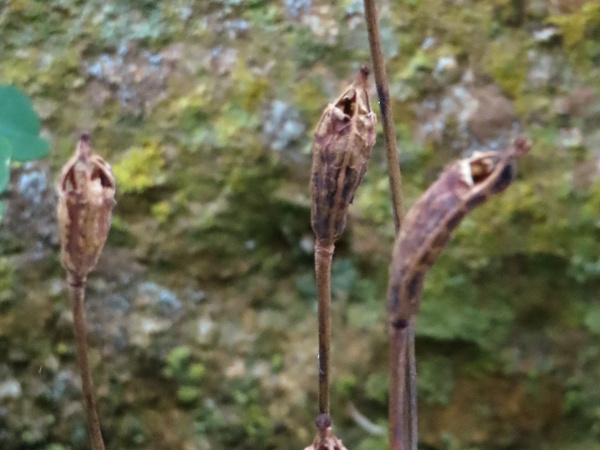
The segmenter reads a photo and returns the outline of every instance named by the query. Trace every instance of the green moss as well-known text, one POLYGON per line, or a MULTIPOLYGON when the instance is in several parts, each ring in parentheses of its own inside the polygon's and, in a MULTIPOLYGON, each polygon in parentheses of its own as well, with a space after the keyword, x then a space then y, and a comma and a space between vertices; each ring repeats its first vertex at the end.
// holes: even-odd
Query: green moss
POLYGON ((122 420, 119 425, 119 434, 123 440, 131 445, 139 446, 146 441, 144 424, 142 420, 132 414, 127 414, 122 420))
POLYGON ((378 437, 369 437, 361 441, 356 450, 379 450, 385 448, 389 446, 387 437, 383 436, 378 437))
POLYGON ((461 272, 457 272, 447 264, 455 264, 446 254, 441 257, 439 262, 429 274, 426 283, 419 318, 419 325, 416 331, 418 336, 441 341, 461 341, 475 344, 484 349, 495 348, 501 343, 509 331, 513 318, 513 313, 509 305, 502 301, 502 292, 495 292, 494 296, 482 294, 479 285, 469 278, 465 266, 461 272))
POLYGON ((587 312, 585 319, 585 324, 588 329, 593 333, 600 336, 600 305, 592 305, 587 312))
POLYGON ((494 6, 495 16, 500 22, 509 26, 520 26, 526 17, 526 12, 527 2, 524 0, 493 0, 494 6))
POLYGON ((347 307, 346 312, 349 322, 352 326, 360 329, 369 330, 373 329, 380 321, 383 314, 383 311, 375 307, 373 303, 367 304, 352 304, 347 307))
POLYGON ((436 405, 449 405, 452 399, 453 385, 453 373, 452 362, 449 358, 441 356, 435 356, 424 359, 420 359, 418 363, 418 386, 419 394, 423 401, 429 404, 436 405))
POLYGON ((247 445, 257 446, 254 448, 265 448, 267 441, 268 443, 269 430, 271 426, 271 420, 258 405, 252 405, 245 410, 243 418, 244 430, 247 437, 243 440, 247 445))
POLYGON ((550 16, 547 20, 548 23, 556 25, 560 28, 563 38, 563 43, 567 50, 570 50, 581 44, 587 35, 600 27, 600 4, 594 0, 589 0, 583 4, 579 10, 570 14, 550 16))
POLYGON ((156 203, 151 206, 151 213, 154 218, 156 218, 159 223, 164 223, 171 217, 173 213, 173 209, 172 204, 168 201, 162 201, 157 203, 156 203))
MULTIPOLYGON (((44 128, 53 142, 52 167, 57 170, 72 151, 74 131, 83 126, 94 129, 94 143, 116 158, 120 195, 109 244, 132 247, 151 277, 161 276, 174 285, 206 284, 210 301, 187 307, 185 319, 159 340, 175 337, 183 343, 196 338, 198 314, 208 314, 217 322, 231 320, 242 325, 244 338, 235 346, 236 356, 249 361, 260 357, 268 372, 257 381, 240 383, 221 377, 231 358, 219 335, 199 348, 167 346, 163 378, 140 379, 134 369, 132 383, 141 383, 127 409, 133 413, 149 403, 136 400, 137 391, 152 391, 159 383, 168 394, 152 405, 153 418, 174 415, 177 426, 153 428, 145 438, 172 448, 303 448, 313 435, 314 380, 293 365, 314 358, 314 277, 310 255, 299 245, 312 239, 307 202, 310 157, 294 151, 291 162, 268 154, 262 141, 260 112, 274 97, 293 103, 311 126, 352 67, 368 60, 360 0, 326 4, 314 1, 309 15, 288 21, 284 2, 272 0, 153 3, 147 0, 100 2, 73 0, 15 1, 0 16, 0 37, 5 44, 0 79, 25 89, 43 109, 44 128), (134 118, 113 95, 116 87, 88 76, 85 70, 105 52, 116 62, 121 43, 154 54, 183 47, 182 59, 169 62, 168 85, 160 94, 161 104, 134 118), (341 34, 326 43, 309 27, 326 27, 333 16, 341 34), (243 38, 230 38, 227 29, 241 18, 250 22, 243 38), (149 213, 162 224, 149 236, 130 233, 147 225, 149 213), (148 241, 161 255, 145 259, 148 241), (263 333, 275 323, 281 334, 263 333), (290 195, 278 195, 283 185, 290 195)), ((529 386, 539 387, 542 377, 552 377, 554 392, 566 392, 566 414, 559 422, 532 425, 526 412, 508 412, 500 404, 491 419, 486 400, 465 412, 464 421, 481 424, 478 448, 543 448, 594 449, 599 426, 598 355, 594 350, 598 328, 598 219, 600 187, 580 176, 580 167, 596 167, 593 146, 577 154, 559 147, 553 99, 585 84, 598 92, 597 72, 588 69, 599 61, 597 2, 588 0, 581 9, 569 1, 570 13, 553 15, 543 24, 547 1, 535 16, 521 14, 524 2, 517 0, 463 1, 413 0, 391 3, 382 24, 394 97, 412 100, 393 104, 400 144, 407 205, 434 179, 438 169, 464 149, 443 151, 414 143, 415 101, 444 96, 455 80, 438 80, 433 69, 439 56, 454 56, 460 69, 487 74, 512 98, 535 147, 519 164, 518 179, 508 190, 467 216, 429 276, 417 325, 424 445, 433 448, 469 448, 469 438, 440 426, 458 379, 467 376, 474 385, 491 373, 503 381, 529 373, 529 386), (529 86, 524 74, 528 71, 528 46, 544 46, 544 56, 555 58, 547 90, 529 86), (533 30, 543 29, 548 23, 561 29, 563 48, 529 41, 533 30), (508 427, 536 443, 516 442, 508 427), (537 363, 527 367, 529 354, 537 363)), ((333 384, 342 412, 348 398, 374 422, 385 423, 387 378, 383 304, 393 229, 381 134, 368 172, 353 205, 354 222, 336 249, 335 297, 343 324, 342 343, 374 352, 367 368, 341 358, 333 384), (349 248, 365 252, 349 257, 349 248)), ((49 352, 73 362, 76 349, 59 328, 51 343, 41 347, 41 332, 53 329, 67 305, 61 292, 52 294, 51 316, 38 318, 39 325, 13 335, 4 324, 18 308, 3 309, 1 351, 35 348, 41 364, 49 352)), ((13 305, 34 282, 11 270, 12 257, 0 261, 0 303, 13 305)), ((335 424, 349 449, 386 449, 385 437, 370 436, 343 416, 335 424)), ((138 432, 119 432, 131 418, 108 411, 104 425, 114 448, 136 448, 138 432)), ((52 429, 63 430, 70 446, 86 448, 85 422, 79 416, 75 425, 62 422, 52 429)), ((6 360, 15 377, 37 372, 37 362, 12 364, 6 360)), ((573 122, 588 139, 596 110, 573 122)), ((33 264, 34 275, 59 271, 56 259, 50 267, 33 264)), ((4 244, 5 255, 23 252, 23 242, 4 244)), ((105 404, 123 405, 118 389, 105 404)), ((52 434, 46 442, 28 445, 39 449, 58 439, 52 434)), ((115 365, 95 374, 102 383, 115 365)), ((23 403, 29 410, 28 391, 24 388, 23 403)))
POLYGON ((206 368, 204 364, 200 363, 193 363, 195 364, 191 364, 188 370, 187 377, 190 381, 195 382, 197 382, 201 380, 204 376, 206 372, 206 368))
POLYGON ((164 183, 166 177, 163 169, 165 163, 160 151, 160 145, 158 141, 153 140, 148 142, 142 147, 131 147, 122 158, 114 165, 113 169, 117 180, 118 192, 125 193, 140 193, 150 188, 158 186, 164 183))
POLYGON ((237 64, 231 75, 231 81, 233 84, 233 90, 230 98, 234 103, 245 111, 256 112, 262 101, 264 101, 264 96, 269 86, 269 80, 264 76, 258 75, 250 70, 240 59, 237 64))
POLYGON ((271 27, 277 24, 282 19, 281 8, 276 4, 270 4, 260 8, 262 1, 256 1, 254 6, 250 8, 246 11, 245 15, 252 24, 258 28, 261 29, 265 27, 271 27))
POLYGON ((168 378, 174 379, 178 383, 177 394, 178 401, 185 405, 189 406, 197 402, 201 395, 200 383, 204 379, 206 372, 206 366, 201 363, 193 363, 190 347, 184 346, 179 346, 171 350, 166 358, 163 374, 168 378))
POLYGON ((590 343, 577 352, 577 368, 566 383, 565 409, 572 416, 577 417, 577 421, 573 427, 581 433, 580 436, 595 436, 597 440, 600 436, 600 386, 598 383, 598 378, 600 374, 600 365, 598 364, 600 352, 596 345, 590 343))
POLYGON ((352 399, 355 394, 358 385, 358 381, 355 375, 350 373, 345 373, 347 374, 342 374, 335 379, 334 384, 334 389, 337 395, 345 399, 352 399))
POLYGON ((64 342, 60 342, 56 345, 55 350, 56 354, 63 356, 70 354, 72 352, 72 348, 70 348, 68 344, 64 342))
POLYGON ((270 361, 271 368, 274 373, 280 373, 284 368, 284 356, 280 353, 276 353, 271 356, 270 361))
POLYGON ((195 403, 198 399, 200 395, 198 388, 191 386, 184 385, 178 388, 177 393, 177 399, 182 403, 188 405, 195 403))
POLYGON ((526 49, 527 51, 528 36, 521 31, 517 31, 509 36, 503 36, 490 44, 486 51, 483 61, 484 68, 507 95, 514 99, 519 97, 523 89, 524 84, 526 80, 528 63, 526 49))
POLYGON ((182 376, 185 372, 185 370, 188 366, 191 356, 191 352, 188 346, 180 346, 172 349, 169 353, 166 358, 166 366, 164 370, 165 375, 170 378, 178 376, 182 376))
POLYGON ((313 124, 316 125, 317 120, 328 101, 324 93, 321 88, 319 80, 315 79, 317 77, 309 77, 294 84, 293 89, 293 96, 294 104, 298 107, 302 114, 311 119, 313 124))
POLYGON ((108 245, 113 245, 119 247, 124 247, 131 248, 135 247, 137 242, 137 238, 133 235, 130 229, 130 224, 117 215, 113 215, 111 223, 111 228, 109 234, 108 241, 108 245))
MULTIPOLYGON (((214 98, 212 86, 205 82, 200 82, 191 90, 187 90, 180 95, 170 100, 167 107, 169 119, 176 119, 179 125, 185 129, 191 131, 198 128, 199 124, 205 121, 214 106, 212 104, 214 98)), ((171 88, 175 90, 177 86, 171 88)), ((204 128, 200 127, 201 131, 204 128)))
POLYGON ((389 222, 392 213, 389 204, 390 199, 389 194, 389 180, 386 174, 380 174, 377 180, 367 173, 367 177, 372 179, 358 190, 354 201, 355 205, 364 216, 367 217, 375 223, 382 225, 389 222))
POLYGON ((412 57, 400 76, 403 80, 412 80, 422 71, 430 71, 433 67, 435 62, 432 55, 426 52, 421 49, 419 49, 412 57))
POLYGON ((36 70, 36 63, 35 58, 31 57, 21 58, 5 61, 0 68, 0 77, 5 84, 23 85, 29 82, 32 78, 36 70))
POLYGON ((308 68, 317 62, 317 61, 325 59, 328 53, 328 46, 315 37, 309 27, 302 27, 295 31, 293 35, 294 39, 294 58, 301 68, 308 68))
POLYGON ((387 404, 389 389, 389 375, 380 373, 372 373, 368 378, 365 385, 365 394, 368 399, 375 401, 382 405, 386 405, 387 404))
POLYGON ((553 15, 548 18, 547 22, 560 28, 563 46, 573 64, 579 73, 586 74, 586 77, 593 76, 589 72, 600 64, 600 44, 597 38, 600 28, 600 4, 594 0, 588 0, 578 9, 569 14, 553 15))
POLYGON ((251 132, 255 131, 259 123, 259 117, 242 109, 233 107, 225 110, 216 118, 213 125, 216 139, 216 144, 222 148, 234 145, 239 148, 249 145, 253 138, 247 135, 251 132))
POLYGON ((8 258, 0 258, 0 308, 11 303, 14 299, 15 268, 8 258))

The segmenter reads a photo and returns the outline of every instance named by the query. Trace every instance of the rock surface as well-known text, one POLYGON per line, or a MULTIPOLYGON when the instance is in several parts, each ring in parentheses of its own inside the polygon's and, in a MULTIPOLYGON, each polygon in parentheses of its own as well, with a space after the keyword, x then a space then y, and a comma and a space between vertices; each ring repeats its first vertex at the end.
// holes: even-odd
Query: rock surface
MULTIPOLYGON (((70 155, 81 130, 91 130, 96 150, 113 164, 119 183, 112 232, 96 271, 90 275, 86 305, 91 362, 107 449, 301 449, 313 439, 317 381, 315 297, 308 183, 311 133, 320 113, 369 56, 361 1, 289 0, 229 0, 158 2, 49 0, 44 2, 11 1, 0 7, 0 83, 13 84, 28 93, 42 119, 44 136, 52 142, 52 155, 45 161, 13 166, 0 231, 0 363, 0 449, 84 450, 88 448, 72 329, 72 317, 58 256, 54 185, 59 168, 70 155)), ((526 132, 535 143, 512 188, 465 220, 427 279, 417 332, 422 447, 434 449, 592 449, 600 437, 599 260, 600 149, 600 8, 597 1, 430 1, 378 3, 400 148, 406 201, 409 206, 449 161, 475 150, 501 148, 518 132, 526 132)), ((350 403, 374 425, 387 425, 387 347, 384 300, 393 230, 381 134, 363 185, 358 189, 346 230, 336 250, 333 274, 333 420, 336 433, 350 449, 385 449, 385 438, 363 429, 347 410, 350 403)))

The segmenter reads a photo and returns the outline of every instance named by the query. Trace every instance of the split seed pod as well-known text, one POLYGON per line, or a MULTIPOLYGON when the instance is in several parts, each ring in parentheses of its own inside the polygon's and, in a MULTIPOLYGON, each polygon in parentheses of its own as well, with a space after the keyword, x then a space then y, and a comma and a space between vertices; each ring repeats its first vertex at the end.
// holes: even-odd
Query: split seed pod
POLYGON ((426 274, 448 242, 453 231, 471 210, 487 201, 490 197, 505 190, 515 177, 515 159, 526 154, 531 144, 524 138, 518 138, 510 149, 500 152, 491 151, 481 153, 477 152, 470 157, 460 160, 446 168, 435 183, 420 197, 405 216, 400 233, 395 242, 388 289, 389 311, 392 325, 403 328, 412 315, 417 315, 426 274))
POLYGON ((58 198, 57 216, 61 242, 61 262, 73 282, 84 282, 89 272, 95 267, 104 245, 110 228, 111 214, 113 208, 116 183, 110 165, 99 156, 92 153, 90 134, 83 133, 79 141, 74 155, 63 167, 57 188, 58 198))
POLYGON ((340 439, 339 439, 333 434, 331 426, 331 420, 327 414, 320 414, 316 420, 316 425, 319 431, 312 445, 303 450, 347 450, 340 439))
POLYGON ((369 69, 364 66, 353 83, 334 103, 327 105, 317 125, 313 145, 312 175, 311 179, 312 193, 311 223, 318 240, 328 244, 333 244, 344 230, 348 206, 352 202, 357 188, 365 174, 375 140, 377 117, 371 110, 367 89, 369 69))

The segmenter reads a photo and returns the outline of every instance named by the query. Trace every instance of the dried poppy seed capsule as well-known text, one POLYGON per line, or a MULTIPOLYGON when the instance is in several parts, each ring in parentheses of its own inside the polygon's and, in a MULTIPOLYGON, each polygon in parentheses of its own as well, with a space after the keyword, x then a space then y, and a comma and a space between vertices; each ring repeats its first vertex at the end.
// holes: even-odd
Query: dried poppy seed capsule
POLYGON ((333 244, 344 230, 348 206, 353 200, 356 189, 365 174, 375 140, 377 119, 375 113, 371 111, 367 89, 368 68, 363 67, 352 85, 333 103, 328 105, 317 124, 313 145, 312 175, 311 179, 312 193, 311 224, 318 240, 328 244, 333 244))
POLYGON ((109 232, 116 185, 114 176, 110 167, 101 157, 92 153, 90 134, 83 133, 79 141, 74 155, 63 167, 57 188, 58 198, 57 216, 61 242, 61 262, 73 283, 83 283, 89 272, 95 267, 109 232))
POLYGON ((509 186, 515 175, 515 167, 514 160, 526 154, 531 144, 524 138, 518 138, 512 147, 504 152, 491 152, 478 153, 450 165, 419 199, 415 203, 404 218, 402 228, 394 246, 388 291, 388 305, 392 325, 403 328, 411 317, 418 312, 424 281, 426 274, 450 239, 452 232, 469 212, 509 186))

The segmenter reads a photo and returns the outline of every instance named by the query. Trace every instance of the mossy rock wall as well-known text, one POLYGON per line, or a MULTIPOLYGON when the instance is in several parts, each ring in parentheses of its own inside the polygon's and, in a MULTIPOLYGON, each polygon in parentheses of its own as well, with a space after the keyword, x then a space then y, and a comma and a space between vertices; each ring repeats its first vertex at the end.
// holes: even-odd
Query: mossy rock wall
MULTIPOLYGON (((0 84, 13 84, 31 96, 53 150, 48 161, 14 167, 0 235, 0 368, 0 449, 87 449, 70 310, 59 262, 53 182, 82 130, 91 130, 95 149, 113 165, 119 186, 112 230, 98 268, 90 277, 86 304, 94 380, 108 449, 303 449, 313 438, 316 407, 316 294, 312 272, 313 238, 310 226, 310 143, 312 130, 323 108, 370 58, 361 0, 316 0, 38 1, 10 0, 0 7, 0 84)), ((519 131, 531 136, 533 151, 520 165, 516 183, 466 219, 428 277, 417 327, 421 446, 426 449, 594 449, 600 438, 600 155, 600 10, 596 0, 378 1, 400 147, 406 201, 409 206, 450 161, 476 150, 504 147, 519 131)), ((337 246, 333 272, 333 415, 336 431, 350 449, 384 449, 387 408, 387 345, 384 298, 394 233, 381 133, 367 175, 351 208, 348 229, 337 246), (356 410, 375 425, 367 429, 357 424, 356 410)))

